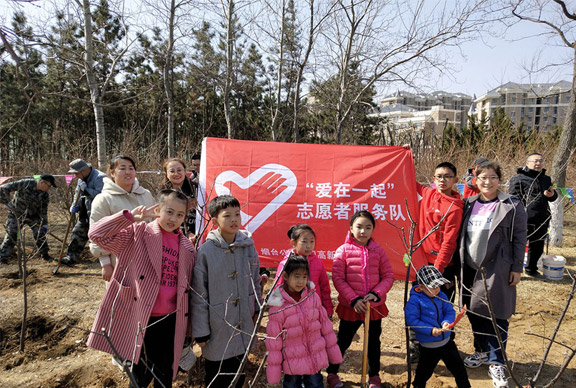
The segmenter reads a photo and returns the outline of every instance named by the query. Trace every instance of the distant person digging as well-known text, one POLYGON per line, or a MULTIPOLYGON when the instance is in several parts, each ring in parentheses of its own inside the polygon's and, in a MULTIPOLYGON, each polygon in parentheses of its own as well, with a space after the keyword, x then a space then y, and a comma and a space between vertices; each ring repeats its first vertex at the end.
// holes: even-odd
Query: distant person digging
POLYGON ((32 231, 37 248, 43 259, 47 261, 52 261, 52 257, 49 254, 49 248, 46 239, 48 220, 47 214, 49 201, 49 197, 48 190, 52 187, 57 187, 53 175, 45 174, 38 179, 25 179, 6 184, 0 186, 0 203, 4 209, 9 209, 6 225, 6 234, 3 242, 0 248, 0 264, 8 264, 8 259, 12 254, 19 235, 18 222, 20 226, 28 225, 32 231), (10 197, 12 192, 15 192, 11 201, 10 197))
POLYGON ((62 258, 62 263, 66 265, 71 266, 77 263, 84 248, 88 240, 89 223, 93 199, 101 193, 104 184, 103 180, 106 176, 106 174, 92 167, 82 159, 76 159, 69 164, 70 169, 67 174, 73 174, 78 178, 78 182, 70 211, 71 214, 78 214, 78 219, 72 231, 71 240, 67 249, 67 255, 62 258))

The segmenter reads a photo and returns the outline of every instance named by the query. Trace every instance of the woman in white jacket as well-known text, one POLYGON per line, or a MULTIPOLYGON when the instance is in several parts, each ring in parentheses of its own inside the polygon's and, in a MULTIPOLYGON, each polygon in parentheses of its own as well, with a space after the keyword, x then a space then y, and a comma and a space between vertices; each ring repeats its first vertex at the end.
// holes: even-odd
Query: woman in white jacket
MULTIPOLYGON (((136 177, 136 166, 133 159, 124 155, 118 155, 112 159, 109 165, 107 173, 108 177, 104 178, 104 184, 102 192, 96 196, 92 204, 92 209, 90 219, 90 225, 92 225, 104 217, 112 215, 124 209, 131 210, 141 205, 148 207, 154 205, 155 201, 150 191, 141 187, 136 177)), ((109 252, 101 248, 96 243, 90 242, 90 250, 93 255, 98 258, 102 267, 102 278, 106 281, 110 281, 116 261, 115 257, 109 252)))

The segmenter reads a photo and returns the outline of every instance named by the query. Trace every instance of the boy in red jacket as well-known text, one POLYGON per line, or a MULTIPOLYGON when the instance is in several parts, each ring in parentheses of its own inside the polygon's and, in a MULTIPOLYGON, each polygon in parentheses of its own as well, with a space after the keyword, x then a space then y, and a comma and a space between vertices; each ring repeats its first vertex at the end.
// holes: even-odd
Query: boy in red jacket
MULTIPOLYGON (((428 235, 420 247, 429 264, 437 268, 450 283, 443 285, 441 289, 447 296, 448 300, 452 300, 455 289, 455 281, 459 268, 455 266, 452 257, 456 249, 463 213, 463 202, 460 198, 460 193, 452 188, 458 181, 456 168, 452 163, 442 162, 435 167, 434 178, 435 188, 427 187, 417 183, 417 190, 420 197, 418 222, 417 227, 417 242, 428 235), (438 225, 435 231, 429 234, 431 230, 438 225)), ((413 343, 410 350, 411 362, 417 362, 417 344, 413 343)))
POLYGON ((427 236, 420 248, 426 257, 429 264, 437 268, 450 283, 442 290, 451 300, 454 293, 454 282, 457 271, 453 264, 452 256, 456 249, 463 212, 463 202, 460 198, 460 193, 452 188, 458 181, 456 168, 452 163, 444 162, 436 166, 434 174, 434 181, 436 188, 425 187, 417 182, 417 190, 421 198, 419 206, 419 215, 417 228, 419 240, 425 237, 437 224, 439 228, 427 236))

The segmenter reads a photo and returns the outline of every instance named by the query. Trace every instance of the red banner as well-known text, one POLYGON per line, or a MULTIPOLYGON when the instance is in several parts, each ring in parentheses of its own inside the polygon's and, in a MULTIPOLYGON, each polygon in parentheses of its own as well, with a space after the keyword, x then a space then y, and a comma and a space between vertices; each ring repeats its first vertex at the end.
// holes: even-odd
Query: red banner
MULTIPOLYGON (((342 244, 349 229, 349 219, 356 210, 368 210, 374 215, 376 222, 373 238, 384 248, 393 265, 396 279, 405 279, 406 271, 402 258, 407 251, 402 238, 409 239, 410 225, 408 209, 413 218, 417 216, 417 202, 415 186, 415 173, 411 151, 401 147, 326 145, 231 140, 215 138, 206 138, 203 143, 200 172, 199 208, 205 209, 204 205, 217 195, 231 194, 239 200, 242 206, 242 226, 252 234, 263 266, 275 267, 283 258, 290 246, 287 231, 292 224, 308 223, 316 233, 315 253, 323 260, 327 270, 331 270, 335 251, 342 244)), ((425 261, 415 258, 414 267, 419 268, 425 261)))

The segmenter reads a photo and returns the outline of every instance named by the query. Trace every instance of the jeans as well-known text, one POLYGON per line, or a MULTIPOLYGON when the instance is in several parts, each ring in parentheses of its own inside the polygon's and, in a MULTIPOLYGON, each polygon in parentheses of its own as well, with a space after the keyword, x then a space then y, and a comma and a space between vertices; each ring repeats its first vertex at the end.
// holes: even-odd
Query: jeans
POLYGON ((509 323, 508 320, 502 319, 496 319, 496 323, 498 327, 503 346, 502 350, 500 347, 493 324, 491 319, 471 314, 467 314, 471 324, 474 334, 474 342, 478 344, 479 348, 475 351, 487 352, 489 357, 488 361, 492 364, 504 365, 503 350, 505 351, 506 347, 509 323))
POLYGON ((324 387, 322 374, 319 372, 313 375, 291 375, 285 374, 283 382, 283 388, 322 388, 324 387))

